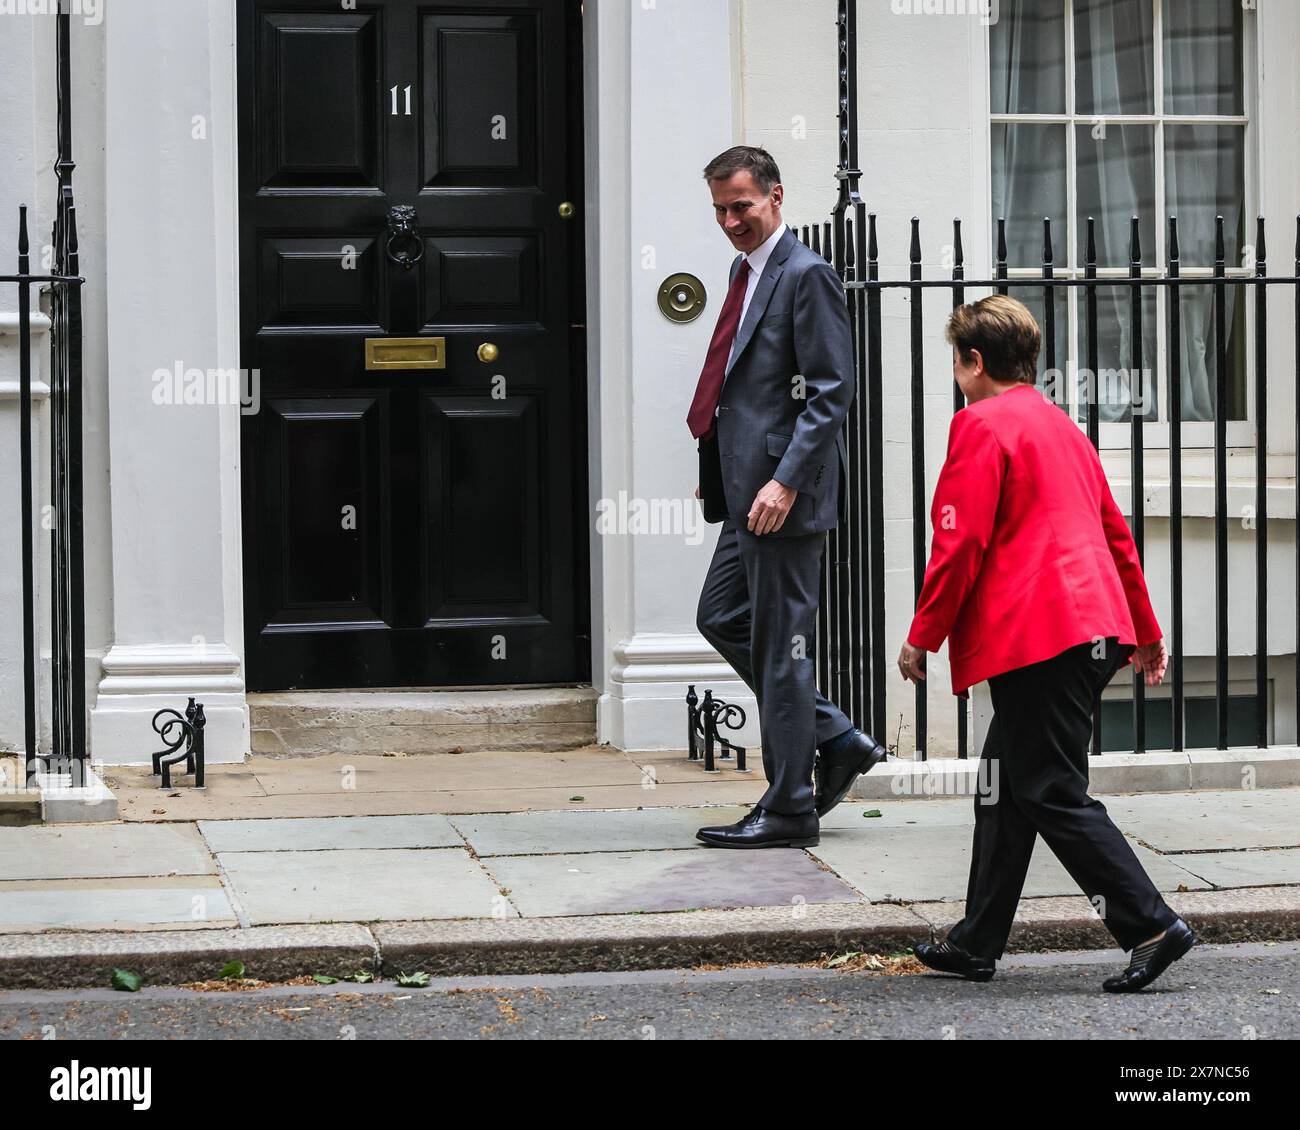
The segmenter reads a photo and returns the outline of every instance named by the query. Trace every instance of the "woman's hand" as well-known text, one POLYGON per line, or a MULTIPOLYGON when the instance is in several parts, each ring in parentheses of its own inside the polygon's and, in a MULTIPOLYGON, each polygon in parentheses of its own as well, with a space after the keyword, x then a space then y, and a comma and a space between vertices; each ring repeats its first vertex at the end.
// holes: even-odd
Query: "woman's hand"
POLYGON ((1168 665, 1168 656, 1164 641, 1163 639, 1154 643, 1138 646, 1130 659, 1136 671, 1145 673, 1145 682, 1147 686, 1156 686, 1162 682, 1168 665))
POLYGON ((927 652, 905 642, 899 654, 898 663, 903 679, 919 684, 926 679, 925 664, 927 652))

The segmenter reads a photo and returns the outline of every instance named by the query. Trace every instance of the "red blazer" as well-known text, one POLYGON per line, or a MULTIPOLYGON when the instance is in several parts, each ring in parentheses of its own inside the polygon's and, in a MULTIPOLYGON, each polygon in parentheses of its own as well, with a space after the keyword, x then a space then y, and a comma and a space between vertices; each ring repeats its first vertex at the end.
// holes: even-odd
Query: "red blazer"
POLYGON ((1096 451, 1069 415, 1028 384, 968 406, 953 415, 946 459, 937 483, 931 511, 933 534, 931 553, 908 642, 932 653, 948 638, 954 694, 997 674, 1054 657, 1068 648, 1098 638, 1117 636, 1121 645, 1154 643, 1162 637, 1127 523, 1115 503, 1096 451))

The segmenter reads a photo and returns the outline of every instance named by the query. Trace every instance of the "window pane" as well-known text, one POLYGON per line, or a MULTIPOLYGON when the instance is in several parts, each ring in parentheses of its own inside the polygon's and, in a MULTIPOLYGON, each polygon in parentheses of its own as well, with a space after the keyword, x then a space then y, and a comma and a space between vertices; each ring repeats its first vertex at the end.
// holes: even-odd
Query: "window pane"
POLYGON ((1058 233, 1058 246, 1065 246, 1066 184, 1065 126, 1028 124, 996 124, 992 124, 992 188, 993 236, 996 242, 996 220, 1003 216, 1007 221, 1008 263, 1013 267, 1041 266, 1043 245, 1042 222, 1044 217, 1050 217, 1054 233, 1058 233))
MULTIPOLYGON (((1178 384, 1182 391, 1181 412, 1184 421, 1213 421, 1216 395, 1217 347, 1214 288, 1208 285, 1194 286, 1179 287, 1180 340, 1178 384)), ((1246 419, 1245 389, 1246 380, 1245 304, 1242 287, 1230 286, 1225 291, 1226 341, 1225 369, 1228 394, 1227 417, 1230 421, 1246 419)))
POLYGON ((1245 127, 1214 125, 1167 125, 1165 170, 1167 203, 1170 213, 1178 217, 1181 261, 1184 266, 1212 267, 1215 256, 1215 217, 1221 214, 1225 220, 1228 267, 1241 266, 1241 223, 1244 209, 1245 151, 1245 127))
POLYGON ((1095 377, 1087 371, 1086 303, 1081 293, 1079 311, 1080 419, 1086 419, 1086 404, 1094 389, 1099 408, 1099 419, 1103 422, 1130 421, 1130 401, 1134 395, 1142 397, 1144 419, 1155 421, 1158 417, 1157 354, 1157 305, 1153 287, 1144 288, 1142 307, 1142 365, 1140 374, 1134 374, 1132 366, 1132 288, 1125 287, 1099 287, 1097 291, 1098 321, 1098 368, 1095 377))
POLYGON ((991 107, 994 114, 1065 113, 1065 105, 1064 8, 1063 0, 1002 0, 997 21, 990 27, 991 79, 991 107))
MULTIPOLYGON (((1180 263, 1184 267, 1213 267, 1215 255, 1215 216, 1224 216, 1226 261, 1229 268, 1242 266, 1245 237, 1244 178, 1245 128, 1240 126, 1170 125, 1166 127, 1166 192, 1168 208, 1179 220, 1180 263)), ((1216 352, 1212 287, 1183 289, 1181 317, 1182 335, 1180 384, 1183 391, 1182 407, 1185 420, 1211 420, 1214 414, 1216 352)), ((1240 286, 1227 289, 1227 419, 1244 419, 1246 356, 1243 295, 1240 286)))
POLYGON ((1136 214, 1140 220, 1140 249, 1145 265, 1154 265, 1157 256, 1154 153, 1154 126, 1103 124, 1077 127, 1077 218, 1078 264, 1085 263, 1088 216, 1095 218, 1098 264, 1102 267, 1128 267, 1130 260, 1131 218, 1136 214))
POLYGON ((1153 11, 1152 0, 1075 0, 1074 15, 1076 65, 1076 113, 1084 115, 1127 114, 1151 114, 1155 112, 1153 72, 1154 66, 1153 11))
POLYGON ((1164 7, 1164 60, 1165 112, 1170 114, 1235 115, 1243 113, 1243 10, 1240 0, 1179 0, 1164 7))

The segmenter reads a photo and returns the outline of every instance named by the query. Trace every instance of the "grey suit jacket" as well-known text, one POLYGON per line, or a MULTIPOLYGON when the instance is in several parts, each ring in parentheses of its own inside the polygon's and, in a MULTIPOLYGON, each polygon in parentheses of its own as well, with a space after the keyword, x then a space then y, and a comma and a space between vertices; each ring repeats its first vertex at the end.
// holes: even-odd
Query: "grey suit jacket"
MULTIPOLYGON (((724 500, 727 515, 743 528, 756 494, 771 479, 798 490, 796 501, 776 537, 807 535, 833 528, 838 523, 841 482, 847 462, 842 428, 855 391, 852 338, 844 289, 834 268, 787 229, 773 250, 738 333, 720 397, 715 438, 723 500, 707 497, 709 475, 701 474, 705 515, 718 514, 724 500), (803 377, 801 395, 795 376, 803 377)), ((733 280, 742 258, 737 255, 728 278, 733 280)))

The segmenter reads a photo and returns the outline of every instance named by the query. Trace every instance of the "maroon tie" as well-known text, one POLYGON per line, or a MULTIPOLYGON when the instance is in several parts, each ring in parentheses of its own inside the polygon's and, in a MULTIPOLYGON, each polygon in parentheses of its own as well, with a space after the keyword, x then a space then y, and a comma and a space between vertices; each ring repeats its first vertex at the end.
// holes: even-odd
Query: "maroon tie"
POLYGON ((692 436, 698 438, 711 436, 716 424, 715 414, 726 373, 726 366, 739 325, 750 268, 747 259, 742 261, 724 302, 698 383, 694 398, 687 420, 692 436))

